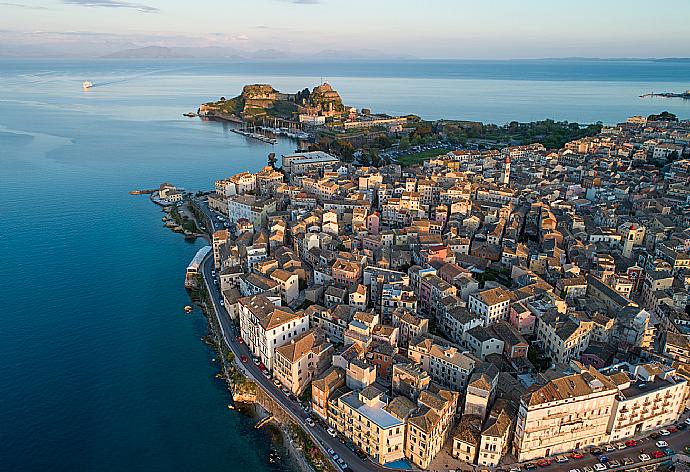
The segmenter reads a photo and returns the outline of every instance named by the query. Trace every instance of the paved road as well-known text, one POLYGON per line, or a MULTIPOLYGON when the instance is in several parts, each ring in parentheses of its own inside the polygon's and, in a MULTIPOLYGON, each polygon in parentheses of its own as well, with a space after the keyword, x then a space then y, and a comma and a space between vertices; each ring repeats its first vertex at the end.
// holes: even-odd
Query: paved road
MULTIPOLYGON (((344 444, 337 439, 332 437, 319 425, 313 428, 305 425, 304 421, 309 415, 303 411, 298 402, 288 397, 260 372, 258 367, 251 362, 241 365, 244 370, 255 382, 260 384, 266 392, 292 416, 293 420, 300 424, 312 436, 312 440, 321 447, 327 457, 326 449, 331 448, 347 463, 349 468, 356 472, 389 470, 371 462, 362 460, 344 444)), ((213 266, 211 253, 202 262, 202 272, 204 280, 209 292, 215 314, 219 323, 225 343, 234 354, 238 362, 243 355, 251 359, 252 355, 244 344, 240 344, 236 338, 238 331, 224 307, 220 305, 221 295, 218 287, 214 284, 211 272, 213 266)))

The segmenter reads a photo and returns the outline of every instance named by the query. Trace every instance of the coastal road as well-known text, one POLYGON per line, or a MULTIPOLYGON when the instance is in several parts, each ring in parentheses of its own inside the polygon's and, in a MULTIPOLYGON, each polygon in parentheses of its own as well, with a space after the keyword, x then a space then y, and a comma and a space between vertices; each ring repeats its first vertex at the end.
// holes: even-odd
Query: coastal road
POLYGON ((225 227, 223 222, 218 219, 218 214, 213 211, 208 205, 208 201, 202 198, 193 197, 194 204, 196 205, 211 223, 211 227, 206 229, 212 234, 217 230, 224 229, 225 227))
MULTIPOLYGON (((356 472, 375 471, 385 471, 390 470, 366 460, 362 460, 343 443, 329 435, 325 429, 318 424, 313 428, 306 425, 305 421, 310 415, 303 410, 297 401, 287 396, 268 379, 252 361, 245 364, 243 362, 240 367, 278 403, 289 413, 293 420, 312 436, 314 443, 320 446, 325 456, 330 457, 326 450, 330 448, 347 463, 348 467, 356 472)), ((245 344, 240 344, 237 340, 238 330, 225 309, 220 303, 222 296, 219 289, 215 284, 211 273, 213 266, 211 253, 202 262, 202 274, 212 302, 212 308, 219 323, 224 341, 239 363, 242 355, 252 360, 252 356, 245 344)))

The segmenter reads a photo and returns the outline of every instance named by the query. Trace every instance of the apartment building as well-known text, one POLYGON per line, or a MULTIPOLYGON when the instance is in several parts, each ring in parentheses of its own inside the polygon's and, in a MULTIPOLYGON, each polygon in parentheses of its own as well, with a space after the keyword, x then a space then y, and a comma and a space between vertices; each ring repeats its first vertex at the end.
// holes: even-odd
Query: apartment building
POLYGON ((459 392, 465 390, 470 374, 478 362, 476 358, 461 352, 456 347, 445 347, 435 344, 433 344, 429 352, 429 373, 433 381, 446 388, 459 392))
POLYGON ((568 452, 573 450, 603 443, 609 440, 608 426, 618 389, 609 378, 590 367, 578 373, 555 379, 521 398, 513 442, 513 454, 520 462, 568 452))
POLYGON ((511 294, 508 290, 497 286, 496 288, 488 289, 475 293, 469 294, 468 307, 470 312, 478 315, 482 318, 484 327, 501 320, 507 320, 510 307, 510 303, 512 299, 511 294))
POLYGON ((657 364, 646 364, 634 366, 627 364, 617 364, 604 371, 609 374, 612 381, 617 384, 619 393, 614 400, 613 408, 608 427, 611 441, 616 441, 631 437, 676 422, 684 410, 687 387, 687 380, 677 375, 675 369, 657 364))
POLYGON ((301 395, 313 378, 325 370, 332 360, 333 345, 326 341, 322 332, 311 329, 295 337, 288 343, 276 348, 273 373, 275 377, 285 387, 297 396, 301 395))
POLYGON ((228 201, 228 218, 230 222, 235 223, 243 219, 245 219, 252 223, 257 228, 267 221, 267 213, 275 212, 276 208, 276 203, 275 199, 269 198, 262 198, 252 195, 244 194, 231 197, 228 201))
POLYGON ((213 233, 212 238, 212 243, 214 263, 214 268, 217 272, 220 270, 222 265, 221 248, 223 245, 227 244, 229 238, 229 234, 228 230, 218 230, 213 233))
POLYGON ((309 329, 309 317, 302 311, 294 312, 288 308, 280 306, 280 300, 277 296, 276 304, 265 295, 255 295, 255 296, 240 298, 238 307, 241 335, 247 346, 254 356, 258 357, 268 370, 272 370, 276 348, 289 343, 309 329))
POLYGON ((573 359, 578 359, 587 348, 591 338, 594 322, 579 320, 567 314, 562 314, 554 310, 550 310, 537 320, 536 335, 544 351, 554 362, 566 364, 573 359))
POLYGON ((345 385, 345 371, 337 366, 331 366, 322 374, 314 379, 311 386, 312 390, 312 399, 311 401, 312 411, 323 420, 328 422, 328 407, 330 399, 334 393, 345 385))
POLYGON ((501 399, 496 401, 496 403, 492 409, 482 431, 478 453, 477 461, 478 465, 493 467, 497 466, 502 458, 508 451, 510 437, 513 424, 513 412, 510 406, 506 400, 501 399))
POLYGON ((427 333, 429 329, 429 320, 404 309, 397 309, 392 314, 392 326, 399 328, 399 337, 398 341, 400 346, 407 346, 411 340, 419 336, 419 335, 427 333))
POLYGON ((428 389, 421 392, 417 401, 418 410, 408 418, 405 445, 405 457, 418 467, 424 469, 428 468, 433 459, 443 446, 451 430, 459 396, 457 392, 445 390, 433 384, 428 389))
POLYGON ((398 418, 387 411, 388 400, 383 392, 371 385, 360 391, 352 391, 330 401, 328 419, 329 425, 349 440, 357 447, 370 456, 373 462, 383 465, 404 458, 405 421, 398 418))
POLYGON ((271 280, 277 283, 280 288, 280 292, 287 305, 299 297, 299 279, 296 273, 286 271, 286 270, 278 268, 272 271, 269 276, 271 280))
POLYGON ((455 458, 470 464, 476 463, 481 437, 483 418, 470 414, 464 414, 455 428, 452 435, 453 440, 451 454, 455 458))

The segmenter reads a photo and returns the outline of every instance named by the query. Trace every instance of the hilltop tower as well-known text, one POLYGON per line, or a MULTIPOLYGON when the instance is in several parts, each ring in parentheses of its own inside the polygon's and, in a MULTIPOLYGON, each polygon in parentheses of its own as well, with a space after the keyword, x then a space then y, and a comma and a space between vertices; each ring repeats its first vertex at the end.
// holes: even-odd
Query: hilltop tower
POLYGON ((506 186, 509 185, 510 173, 510 157, 506 156, 504 161, 502 174, 501 175, 501 183, 506 186))

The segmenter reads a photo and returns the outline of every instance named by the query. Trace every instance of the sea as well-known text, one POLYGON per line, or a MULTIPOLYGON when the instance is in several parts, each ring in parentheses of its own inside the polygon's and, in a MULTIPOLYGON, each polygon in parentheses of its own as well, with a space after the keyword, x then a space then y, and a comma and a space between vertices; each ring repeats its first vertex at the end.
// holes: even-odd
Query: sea
POLYGON ((295 142, 284 139, 271 146, 230 132, 230 125, 181 116, 203 102, 237 95, 246 83, 269 83, 281 91, 295 91, 327 81, 339 91, 346 104, 392 114, 413 113, 427 119, 450 118, 499 123, 545 119, 614 123, 633 115, 669 111, 690 119, 690 100, 639 97, 642 93, 690 89, 690 62, 552 60, 548 61, 433 61, 249 62, 182 60, 0 60, 0 69, 0 301, 0 470, 85 471, 291 471, 295 469, 269 429, 255 430, 256 417, 226 408, 231 400, 225 386, 213 376, 220 370, 213 351, 200 340, 207 332, 207 322, 199 310, 187 316, 182 309, 190 300, 183 286, 185 268, 203 242, 190 242, 162 227, 162 212, 145 197, 128 195, 129 190, 153 188, 166 181, 193 191, 212 188, 216 179, 264 166, 268 152, 283 154, 294 150, 295 142), (283 460, 270 462, 270 450, 276 448, 283 460), (83 80, 94 82, 94 88, 82 91, 83 80))

